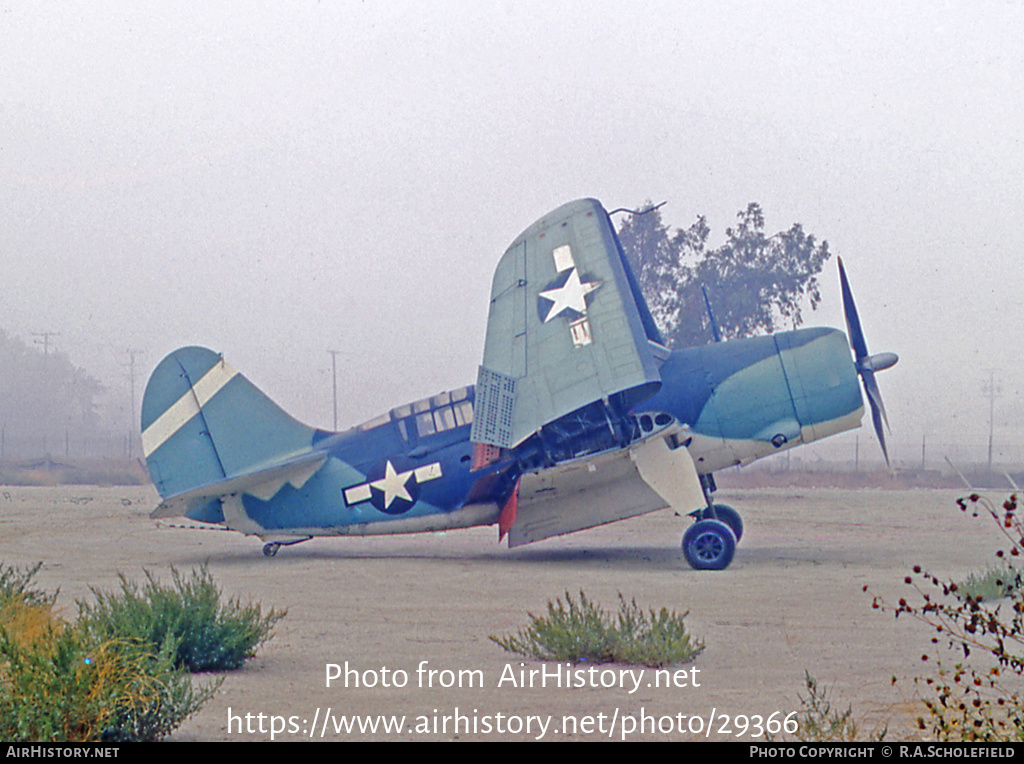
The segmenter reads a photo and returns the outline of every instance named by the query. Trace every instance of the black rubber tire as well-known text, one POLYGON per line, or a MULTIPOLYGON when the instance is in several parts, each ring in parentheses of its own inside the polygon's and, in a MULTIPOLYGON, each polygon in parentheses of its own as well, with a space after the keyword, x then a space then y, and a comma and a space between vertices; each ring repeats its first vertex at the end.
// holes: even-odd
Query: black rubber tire
POLYGON ((690 566, 697 570, 723 570, 730 564, 734 556, 736 545, 736 538, 731 528, 719 520, 708 519, 696 521, 684 534, 682 544, 683 553, 690 566))
POLYGON ((743 535, 744 528, 741 516, 735 509, 728 505, 722 504, 714 504, 715 515, 712 514, 710 509, 704 509, 701 515, 701 519, 717 519, 728 525, 735 535, 737 544, 740 541, 743 535))

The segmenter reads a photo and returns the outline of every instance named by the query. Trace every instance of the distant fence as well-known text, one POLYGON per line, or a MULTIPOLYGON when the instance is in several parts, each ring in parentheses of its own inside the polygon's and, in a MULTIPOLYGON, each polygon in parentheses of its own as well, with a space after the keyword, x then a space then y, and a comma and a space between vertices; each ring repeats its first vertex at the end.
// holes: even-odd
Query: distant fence
POLYGON ((0 462, 36 459, 50 457, 79 458, 104 458, 121 459, 141 456, 141 447, 136 436, 131 444, 127 435, 120 437, 113 436, 101 437, 76 437, 68 432, 63 435, 34 435, 18 434, 0 429, 0 462))
MULTIPOLYGON (((884 457, 876 439, 861 432, 861 436, 849 433, 779 453, 754 463, 745 469, 847 472, 866 472, 885 468, 884 457)), ((890 464, 896 471, 934 471, 943 474, 956 474, 950 465, 966 474, 988 470, 989 456, 987 443, 976 443, 927 441, 915 443, 902 440, 887 442, 890 464)), ((1005 444, 994 443, 991 456, 992 472, 996 474, 1007 472, 1016 477, 1024 472, 1024 444, 1005 444)))

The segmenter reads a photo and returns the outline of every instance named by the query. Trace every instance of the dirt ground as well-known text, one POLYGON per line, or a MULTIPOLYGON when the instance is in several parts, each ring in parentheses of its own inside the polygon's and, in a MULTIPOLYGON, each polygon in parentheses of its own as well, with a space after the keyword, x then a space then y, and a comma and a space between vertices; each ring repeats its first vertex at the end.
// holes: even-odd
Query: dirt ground
POLYGON ((964 515, 953 505, 958 492, 943 490, 890 491, 813 489, 723 490, 718 496, 742 512, 747 529, 732 566, 724 572, 695 572, 682 560, 678 543, 689 520, 665 511, 510 551, 497 544, 494 528, 398 537, 315 539, 264 559, 258 540, 227 532, 167 527, 147 518, 158 499, 153 488, 0 488, 0 560, 11 566, 43 561, 38 583, 61 591, 59 601, 70 618, 90 587, 115 588, 118 571, 139 579, 144 569, 168 578, 170 566, 187 570, 206 561, 225 594, 288 611, 273 637, 243 669, 227 675, 219 694, 172 736, 176 740, 419 739, 689 739, 755 740, 754 715, 779 720, 799 709, 806 671, 843 707, 851 705, 864 730, 884 722, 899 736, 910 736, 919 708, 912 679, 927 670, 920 659, 932 635, 924 625, 877 612, 862 587, 894 601, 911 591, 902 580, 916 564, 953 579, 990 566, 998 540, 992 523, 964 515), (622 666, 583 667, 566 686, 566 664, 547 664, 546 686, 542 686, 544 664, 508 654, 488 638, 518 630, 551 599, 581 590, 607 608, 617 607, 619 593, 647 607, 689 611, 687 625, 707 648, 684 672, 629 674, 622 666), (380 726, 404 715, 398 732, 380 726), (341 675, 326 686, 332 663, 341 675))

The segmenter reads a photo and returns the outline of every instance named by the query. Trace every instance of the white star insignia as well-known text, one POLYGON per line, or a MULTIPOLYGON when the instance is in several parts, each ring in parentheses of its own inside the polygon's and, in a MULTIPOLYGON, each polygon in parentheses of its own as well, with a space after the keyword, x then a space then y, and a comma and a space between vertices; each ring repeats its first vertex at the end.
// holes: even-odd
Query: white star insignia
POLYGON ((384 509, 386 510, 396 498, 401 498, 412 503, 412 498, 405 486, 413 470, 397 473, 389 459, 386 464, 385 476, 381 479, 371 482, 370 486, 384 492, 384 509))
POLYGON ((553 304, 542 322, 546 323, 559 315, 567 309, 585 315, 587 311, 586 295, 595 290, 601 285, 600 281, 581 282, 578 270, 574 266, 566 282, 563 286, 539 292, 539 296, 551 301, 553 304))
POLYGON ((384 476, 377 480, 358 484, 345 488, 343 493, 346 506, 352 506, 359 503, 371 500, 373 496, 371 488, 375 488, 383 494, 384 502, 383 510, 387 511, 396 498, 401 498, 413 504, 412 492, 407 487, 410 474, 417 485, 441 478, 443 476, 441 464, 436 462, 420 466, 408 471, 398 473, 389 459, 386 464, 384 476))

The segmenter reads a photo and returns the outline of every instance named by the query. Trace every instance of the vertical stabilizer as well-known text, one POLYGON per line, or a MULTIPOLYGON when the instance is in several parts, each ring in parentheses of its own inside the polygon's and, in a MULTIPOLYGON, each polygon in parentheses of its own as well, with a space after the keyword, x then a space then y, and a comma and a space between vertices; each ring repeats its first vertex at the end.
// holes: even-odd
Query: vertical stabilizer
POLYGON ((196 487, 234 477, 289 458, 310 450, 315 430, 296 421, 212 350, 200 347, 186 347, 172 352, 157 367, 150 378, 143 399, 141 419, 143 449, 152 479, 162 497, 178 494, 196 487))

